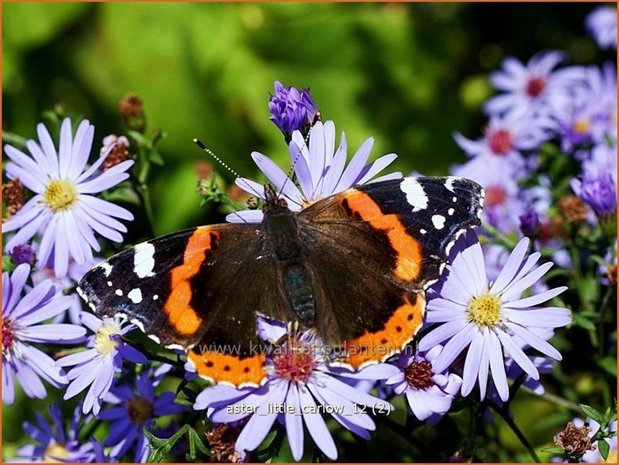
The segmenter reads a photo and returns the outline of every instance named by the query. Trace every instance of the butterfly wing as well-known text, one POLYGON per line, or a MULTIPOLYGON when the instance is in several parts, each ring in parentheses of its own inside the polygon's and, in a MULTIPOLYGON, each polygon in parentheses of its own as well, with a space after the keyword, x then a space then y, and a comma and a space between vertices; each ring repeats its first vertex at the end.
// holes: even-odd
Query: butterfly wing
POLYGON ((468 228, 478 226, 483 193, 479 185, 467 179, 450 177, 419 177, 375 183, 348 190, 312 205, 298 214, 304 242, 320 244, 320 252, 307 255, 316 282, 315 288, 320 290, 318 306, 318 333, 335 344, 345 340, 346 362, 355 367, 386 358, 404 347, 421 327, 425 304, 424 290, 439 278, 451 246, 459 234, 468 228))
POLYGON ((259 225, 243 224, 227 224, 193 228, 139 244, 112 257, 89 271, 79 283, 79 292, 97 314, 106 315, 123 314, 140 326, 144 332, 164 346, 190 349, 188 356, 202 376, 218 381, 226 381, 236 385, 260 383, 264 377, 262 366, 264 356, 251 352, 258 341, 256 335, 256 313, 282 319, 283 315, 276 313, 284 307, 278 303, 279 294, 276 287, 275 267, 269 254, 265 253, 259 225))

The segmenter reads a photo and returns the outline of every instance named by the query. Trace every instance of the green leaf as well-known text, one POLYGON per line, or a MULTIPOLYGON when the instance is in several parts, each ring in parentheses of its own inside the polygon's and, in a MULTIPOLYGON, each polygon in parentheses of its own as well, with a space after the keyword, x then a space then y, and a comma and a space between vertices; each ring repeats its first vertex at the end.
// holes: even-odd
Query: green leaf
POLYGON ((610 445, 609 444, 606 440, 602 439, 597 442, 598 448, 601 455, 604 460, 606 461, 608 457, 610 449, 610 445))
POLYGON ((592 331, 596 331, 596 327, 594 323, 582 315, 577 313, 573 315, 573 320, 574 324, 587 330, 592 331))
POLYGON ((12 273, 16 267, 13 261, 11 260, 10 256, 4 255, 2 257, 2 268, 3 272, 5 272, 12 273))
POLYGON ((603 414, 602 414, 592 407, 585 404, 580 404, 581 409, 586 415, 600 424, 604 422, 604 418, 603 414))
POLYGON ((617 369, 616 360, 609 356, 602 358, 598 363, 598 365, 605 371, 612 376, 615 377, 617 376, 617 369))
POLYGON ((196 449, 202 454, 206 456, 210 456, 209 451, 200 438, 196 431, 191 427, 188 432, 189 451, 186 455, 189 462, 197 462, 198 454, 196 453, 196 449))

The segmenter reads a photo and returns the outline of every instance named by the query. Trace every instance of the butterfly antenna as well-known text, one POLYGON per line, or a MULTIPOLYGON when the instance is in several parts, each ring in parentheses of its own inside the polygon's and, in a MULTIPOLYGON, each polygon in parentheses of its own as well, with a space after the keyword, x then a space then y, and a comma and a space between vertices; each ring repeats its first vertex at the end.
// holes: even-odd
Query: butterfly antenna
MULTIPOLYGON (((242 180, 241 176, 233 169, 204 144, 200 139, 194 138, 193 141, 196 145, 208 154, 235 177, 235 180, 242 180)), ((254 193, 256 197, 261 198, 261 194, 256 191, 253 186, 249 183, 245 182, 244 185, 248 187, 254 193)), ((247 221, 240 215, 236 212, 232 212, 236 215, 244 222, 247 223, 247 221)))
MULTIPOLYGON (((299 158, 303 154, 299 147, 299 152, 293 160, 292 165, 285 180, 284 181, 280 190, 278 193, 278 197, 280 197, 286 185, 289 180, 293 180, 294 174, 294 169, 299 158)), ((305 143, 309 148, 309 143, 311 131, 311 127, 305 138, 305 143)), ((295 201, 295 203, 299 203, 295 201)), ((298 205, 302 206, 301 204, 298 205)))

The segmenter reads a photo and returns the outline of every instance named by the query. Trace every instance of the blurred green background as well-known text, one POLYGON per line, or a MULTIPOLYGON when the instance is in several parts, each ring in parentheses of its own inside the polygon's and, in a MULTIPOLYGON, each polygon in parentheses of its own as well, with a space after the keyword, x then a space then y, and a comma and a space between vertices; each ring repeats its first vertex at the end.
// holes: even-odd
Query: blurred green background
MULTIPOLYGON (((334 119, 338 132, 345 130, 351 153, 369 136, 375 137, 374 157, 393 151, 401 155, 395 167, 405 172, 417 170, 426 174, 445 174, 450 164, 466 159, 451 138, 456 129, 473 138, 485 122, 479 105, 492 93, 486 77, 508 54, 525 61, 542 49, 567 50, 574 63, 585 64, 612 58, 612 52, 600 52, 585 32, 584 19, 596 4, 258 4, 4 3, 3 8, 3 129, 31 139, 43 112, 60 104, 72 118, 87 117, 96 125, 95 154, 103 137, 111 133, 122 134, 125 129, 117 103, 127 92, 137 93, 144 102, 149 134, 158 127, 168 133, 160 148, 167 166, 154 171, 152 187, 157 234, 222 219, 216 208, 200 209, 196 185, 195 164, 206 156, 191 141, 198 136, 216 153, 244 176, 259 176, 248 154, 255 149, 287 164, 287 149, 279 132, 268 118, 267 101, 275 80, 299 87, 309 87, 325 119, 334 119)), ((546 443, 561 423, 570 419, 569 412, 553 413, 551 404, 525 394, 524 401, 514 404, 519 424, 537 446, 546 443)), ((396 447, 374 449, 376 442, 348 447, 347 461, 412 460, 400 452, 407 447, 387 429, 379 428, 379 441, 396 447)), ((14 407, 4 409, 4 443, 25 439, 19 425, 36 411, 44 411, 49 401, 32 401, 21 396, 14 407)), ((488 451, 489 457, 513 459, 512 450, 523 454, 522 446, 507 428, 495 429, 505 450, 488 451)), ((441 430, 455 433, 441 438, 428 429, 427 445, 448 451, 458 439, 451 418, 441 430)), ((580 390, 594 390, 588 377, 577 383, 580 390)), ((50 388, 51 397, 59 398, 59 392, 50 388)))
POLYGON ((491 93, 486 76, 507 54, 526 60, 540 49, 555 48, 566 50, 576 63, 588 63, 600 58, 598 49, 584 31, 583 20, 594 4, 290 4, 8 3, 3 6, 3 129, 31 138, 42 113, 60 103, 68 116, 89 118, 96 126, 96 145, 106 135, 124 131, 117 103, 128 92, 136 92, 144 101, 149 133, 159 127, 168 134, 161 147, 167 166, 153 174, 153 192, 157 234, 218 219, 210 209, 199 210, 195 184, 195 163, 205 155, 191 142, 197 136, 245 177, 258 175, 249 155, 254 149, 287 163, 287 150, 277 129, 268 119, 267 100, 275 80, 299 87, 309 87, 325 119, 334 119, 338 131, 345 130, 352 151, 371 135, 376 138, 374 157, 393 151, 401 155, 396 168, 407 172, 414 169, 427 174, 445 174, 450 163, 465 159, 451 138, 454 129, 476 137, 484 121, 479 105, 491 93))

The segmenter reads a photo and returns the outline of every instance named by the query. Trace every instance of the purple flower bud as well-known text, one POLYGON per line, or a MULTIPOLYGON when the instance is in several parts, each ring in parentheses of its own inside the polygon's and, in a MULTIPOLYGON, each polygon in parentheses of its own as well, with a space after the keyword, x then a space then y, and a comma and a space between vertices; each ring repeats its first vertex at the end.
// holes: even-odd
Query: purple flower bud
POLYGON ((525 236, 533 238, 537 237, 540 231, 541 226, 539 218, 536 212, 532 209, 528 209, 523 214, 519 216, 520 222, 520 230, 525 236))
POLYGON ((610 173, 606 172, 601 172, 597 174, 586 174, 580 177, 572 183, 573 189, 581 199, 593 209, 598 217, 605 217, 614 214, 617 208, 616 189, 615 181, 610 173))
POLYGON ((15 246, 10 252, 11 260, 17 265, 24 264, 28 264, 33 267, 36 261, 36 256, 34 251, 29 245, 24 244, 15 246))
POLYGON ((285 87, 277 80, 274 85, 275 94, 270 96, 268 105, 269 105, 270 118, 284 135, 287 141, 290 140, 293 131, 299 130, 305 135, 314 122, 318 119, 319 115, 317 108, 311 97, 308 89, 299 90, 294 87, 285 87))

